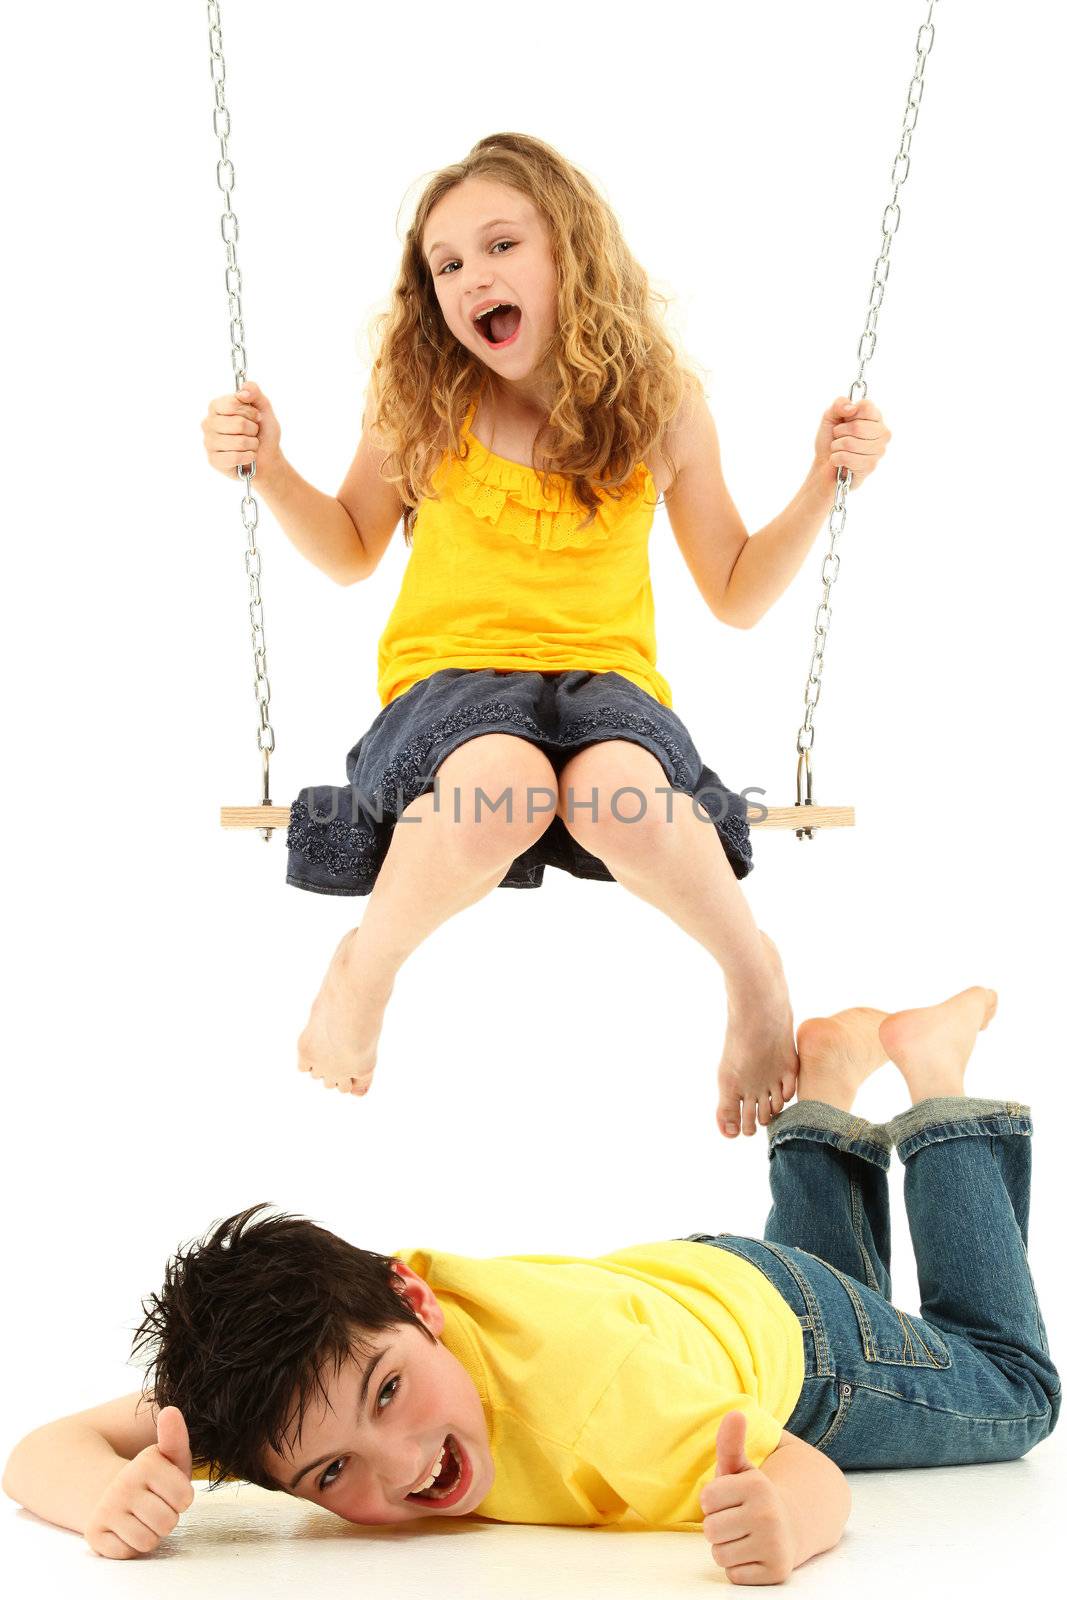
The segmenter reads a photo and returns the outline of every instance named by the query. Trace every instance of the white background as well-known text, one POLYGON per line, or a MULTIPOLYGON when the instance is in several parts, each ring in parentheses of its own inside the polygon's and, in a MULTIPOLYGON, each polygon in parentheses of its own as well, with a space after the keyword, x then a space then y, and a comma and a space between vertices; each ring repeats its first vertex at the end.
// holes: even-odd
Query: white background
MULTIPOLYGON (((296 1073, 294 1045, 331 952, 366 902, 305 894, 284 885, 284 839, 222 833, 217 807, 258 798, 239 487, 207 468, 199 424, 210 398, 231 388, 205 7, 50 4, 6 17, 2 111, 7 177, 5 729, 7 1099, 3 1452, 33 1424, 137 1386, 126 1364, 130 1330, 172 1247, 231 1211, 268 1199, 380 1250, 418 1243, 475 1254, 600 1250, 696 1230, 760 1234, 767 1207, 765 1135, 728 1144, 714 1131, 715 1073, 725 1021, 721 976, 705 952, 623 888, 548 874, 540 892, 498 890, 422 945, 399 976, 370 1096, 342 1099, 296 1073)), ((1035 1120, 1031 1259, 1056 1355, 1067 1337, 1061 1276, 1063 1053, 1061 1041, 1063 433, 1061 66, 1067 31, 1058 6, 942 4, 868 387, 894 434, 884 463, 851 497, 815 751, 818 800, 856 805, 859 827, 802 845, 790 834, 757 836, 750 904, 782 949, 798 1018, 851 1005, 926 1005, 977 981, 1000 989, 1001 1012, 974 1055, 970 1091, 1030 1102, 1035 1120)), ((521 9, 224 2, 223 15, 249 371, 274 401, 290 460, 323 490, 338 488, 355 449, 369 369, 369 320, 387 305, 403 233, 425 178, 494 130, 536 133, 581 167, 607 197, 654 285, 671 295, 673 332, 704 372, 730 490, 751 531, 778 514, 803 481, 821 413, 853 378, 923 4, 557 4, 521 9)), ((789 803, 822 548, 757 630, 730 632, 703 607, 660 507, 651 539, 661 668, 704 760, 736 788, 757 784, 789 803)), ((344 755, 377 713, 375 647, 407 559, 399 534, 370 583, 341 590, 297 555, 261 508, 277 798, 344 778, 344 755)), ((907 1309, 918 1299, 895 1166, 895 1297, 907 1309)), ((889 1066, 863 1091, 859 1112, 889 1117, 906 1099, 889 1066)), ((1018 1467, 1035 1484, 1055 1468, 1058 1437, 1018 1467)), ((0 1522, 24 1560, 27 1521, 0 1507, 0 1522)))

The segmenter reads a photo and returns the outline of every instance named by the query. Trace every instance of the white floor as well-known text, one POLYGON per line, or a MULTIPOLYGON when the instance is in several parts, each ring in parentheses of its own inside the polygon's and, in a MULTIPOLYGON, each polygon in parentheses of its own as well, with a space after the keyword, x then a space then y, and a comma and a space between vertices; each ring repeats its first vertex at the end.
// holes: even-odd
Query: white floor
MULTIPOLYGON (((705 1593, 709 1584, 727 1584, 699 1535, 516 1527, 443 1519, 410 1530, 356 1529, 315 1508, 247 1486, 202 1491, 178 1530, 152 1557, 122 1564, 96 1559, 80 1539, 13 1508, 0 1518, 0 1548, 8 1593, 74 1596, 174 1596, 278 1597, 301 1600, 353 1595, 362 1600, 457 1597, 474 1600, 604 1595, 662 1600, 705 1593)), ((853 1515, 841 1545, 795 1572, 790 1587, 830 1600, 863 1592, 864 1600, 895 1596, 918 1585, 923 1592, 970 1597, 1042 1594, 1059 1582, 1067 1446, 1059 1433, 1021 1462, 985 1467, 852 1475, 853 1515)))

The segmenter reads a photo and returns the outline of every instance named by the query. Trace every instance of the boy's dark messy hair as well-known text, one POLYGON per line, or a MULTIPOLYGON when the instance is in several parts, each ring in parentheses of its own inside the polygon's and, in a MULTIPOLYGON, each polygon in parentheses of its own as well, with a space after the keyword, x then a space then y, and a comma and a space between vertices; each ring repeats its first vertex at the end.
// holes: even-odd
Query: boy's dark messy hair
POLYGON ((279 1452, 298 1436, 303 1417, 316 1394, 326 1397, 325 1379, 352 1355, 366 1356, 370 1333, 409 1322, 433 1336, 404 1299, 390 1257, 358 1248, 306 1219, 287 1214, 258 1216, 269 1207, 262 1203, 216 1224, 210 1234, 178 1250, 167 1266, 162 1290, 142 1301, 144 1319, 134 1335, 133 1358, 150 1360, 144 1389, 158 1407, 176 1405, 186 1418, 194 1461, 208 1468, 211 1481, 237 1477, 274 1490, 281 1487, 264 1468, 265 1446, 279 1452))

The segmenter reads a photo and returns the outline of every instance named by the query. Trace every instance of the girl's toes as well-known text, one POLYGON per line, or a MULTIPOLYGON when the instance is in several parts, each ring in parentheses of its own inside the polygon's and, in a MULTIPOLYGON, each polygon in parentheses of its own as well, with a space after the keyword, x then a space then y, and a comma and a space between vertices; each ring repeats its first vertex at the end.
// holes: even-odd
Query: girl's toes
POLYGON ((758 1120, 761 1126, 765 1126, 770 1122, 772 1115, 772 1095, 768 1090, 759 1096, 758 1103, 758 1120))
POLYGON ((793 1072, 783 1076, 779 1086, 781 1100, 783 1105, 793 1098, 797 1087, 797 1074, 793 1072))
POLYGON ((750 1095, 745 1097, 743 1104, 742 1119, 742 1131, 747 1137, 755 1134, 757 1125, 756 1116, 756 1098, 750 1095))
POLYGON ((779 1115, 783 1109, 784 1101, 780 1086, 776 1086, 771 1089, 769 1097, 771 1113, 775 1116, 779 1115))
POLYGON ((720 1132, 724 1137, 731 1138, 737 1137, 739 1130, 738 1114, 736 1101, 728 1101, 720 1104, 717 1113, 717 1123, 720 1132))

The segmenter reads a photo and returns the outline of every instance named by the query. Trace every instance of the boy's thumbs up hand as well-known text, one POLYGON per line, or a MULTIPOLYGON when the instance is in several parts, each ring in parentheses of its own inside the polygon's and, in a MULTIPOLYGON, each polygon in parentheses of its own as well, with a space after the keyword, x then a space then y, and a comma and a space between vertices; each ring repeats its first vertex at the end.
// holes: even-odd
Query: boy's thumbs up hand
POLYGON ((752 1464, 745 1455, 746 1415, 739 1410, 725 1414, 717 1432, 715 1477, 700 1490, 699 1501, 704 1514, 703 1531, 712 1548, 713 1558, 734 1584, 763 1584, 784 1582, 795 1565, 796 1542, 787 1506, 778 1488, 764 1472, 752 1464))
POLYGON ((188 1431, 182 1412, 175 1406, 162 1408, 157 1419, 157 1442, 160 1453, 181 1471, 185 1477, 191 1479, 193 1465, 188 1431))
POLYGON ((181 1513, 191 1505, 194 1497, 191 1479, 192 1460, 188 1430, 180 1409, 166 1406, 157 1417, 157 1442, 145 1448, 117 1472, 88 1518, 85 1529, 85 1538, 96 1553, 112 1559, 124 1559, 152 1552, 177 1523, 181 1513))
POLYGON ((747 1459, 744 1448, 748 1420, 743 1412, 733 1411, 726 1414, 719 1427, 716 1444, 716 1477, 728 1474, 757 1470, 747 1459))

